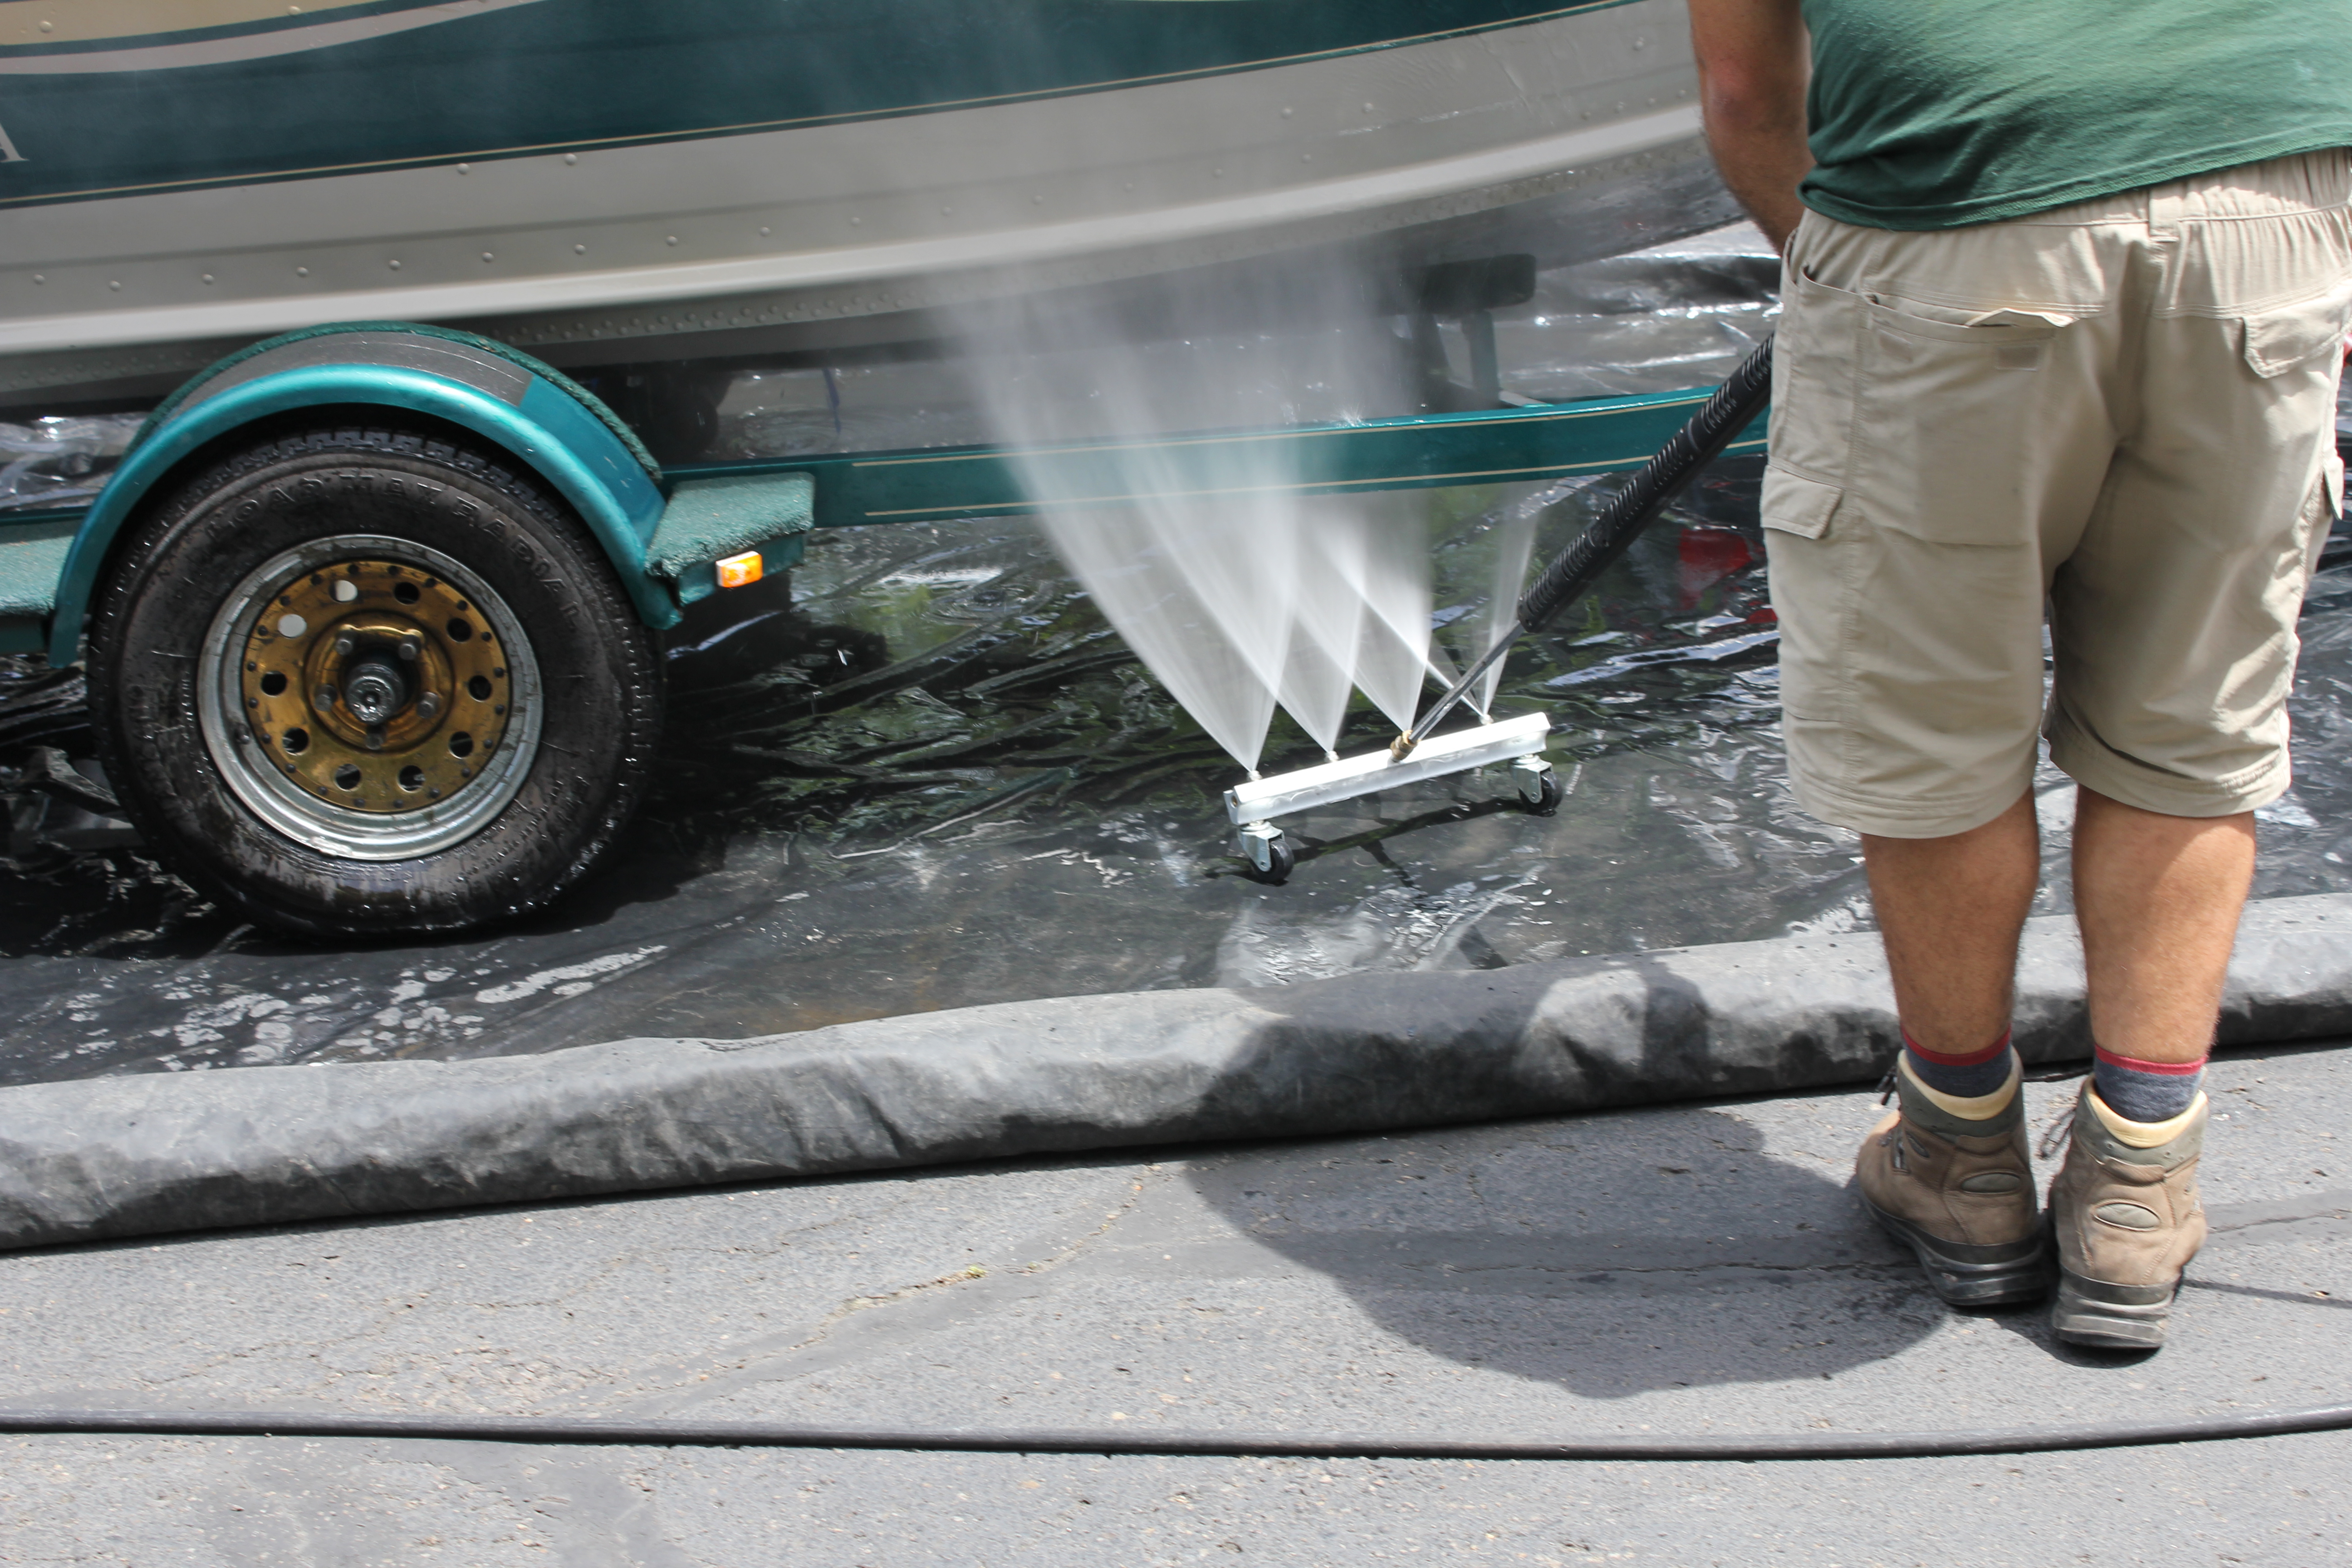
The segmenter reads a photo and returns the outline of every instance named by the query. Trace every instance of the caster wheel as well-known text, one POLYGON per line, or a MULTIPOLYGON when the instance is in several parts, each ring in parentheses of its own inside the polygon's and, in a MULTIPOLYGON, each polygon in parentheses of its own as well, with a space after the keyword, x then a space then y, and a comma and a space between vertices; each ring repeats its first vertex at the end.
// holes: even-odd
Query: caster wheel
POLYGON ((1556 772, 1539 755, 1516 759, 1511 767, 1512 781, 1525 809, 1531 815, 1545 816, 1553 815, 1564 798, 1565 790, 1556 772))
POLYGON ((1271 886, 1282 885, 1295 868, 1296 856, 1281 830, 1262 825, 1254 825, 1244 829, 1241 837, 1244 875, 1254 881, 1271 886))
POLYGON ((1554 816, 1564 798, 1564 788, 1556 773, 1547 770, 1541 779, 1538 798, 1526 804, 1530 816, 1554 816))

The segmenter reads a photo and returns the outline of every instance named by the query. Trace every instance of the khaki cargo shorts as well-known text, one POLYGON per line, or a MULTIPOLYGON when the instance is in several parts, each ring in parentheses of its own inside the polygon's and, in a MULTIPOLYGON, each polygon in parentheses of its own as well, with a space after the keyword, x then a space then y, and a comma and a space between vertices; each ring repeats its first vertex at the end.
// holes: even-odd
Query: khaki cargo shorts
POLYGON ((1819 818, 1868 834, 1918 838, 1963 832, 1998 816, 2030 786, 2041 731, 2057 765, 2081 784, 2131 805, 2185 817, 2232 815, 2274 800, 2289 784, 2287 711, 2303 587, 2343 496, 2332 416, 2352 290, 2352 161, 2337 151, 2271 161, 1994 224, 1922 234, 1855 227, 1808 212, 1788 247, 1762 507, 1780 649, 1786 738, 1797 801, 1819 818), (2054 676, 2044 695, 2045 610, 2054 676))

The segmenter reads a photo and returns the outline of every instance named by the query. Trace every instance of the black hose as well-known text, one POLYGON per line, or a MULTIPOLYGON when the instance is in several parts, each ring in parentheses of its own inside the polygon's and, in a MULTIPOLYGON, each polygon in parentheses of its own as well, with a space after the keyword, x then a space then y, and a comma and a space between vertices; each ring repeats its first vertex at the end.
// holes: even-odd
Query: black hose
POLYGON ((1391 745, 1391 754, 1402 760, 1412 751, 1520 636, 1539 628, 1589 587, 1694 478, 1745 429, 1769 400, 1773 339, 1768 334, 1691 418, 1610 500, 1595 521, 1525 589, 1517 604, 1516 623, 1391 745))
POLYGON ((1597 519, 1521 594, 1517 617, 1521 630, 1538 630, 1613 563, 1666 505, 1750 423, 1769 399, 1773 339, 1768 334, 1702 406, 1608 502, 1597 519))
POLYGON ((1374 1458, 1424 1460, 1622 1460, 1742 1461, 1928 1458, 2080 1450, 2308 1434, 2352 1428, 2352 1405, 2142 1423, 2105 1423, 1938 1433, 1800 1433, 1673 1436, 1619 1435, 1540 1440, 1498 1441, 1204 1431, 837 1428, 782 1423, 488 1415, 355 1416, 273 1412, 0 1410, 0 1434, 436 1439, 550 1445, 834 1449, 1231 1458, 1374 1458))

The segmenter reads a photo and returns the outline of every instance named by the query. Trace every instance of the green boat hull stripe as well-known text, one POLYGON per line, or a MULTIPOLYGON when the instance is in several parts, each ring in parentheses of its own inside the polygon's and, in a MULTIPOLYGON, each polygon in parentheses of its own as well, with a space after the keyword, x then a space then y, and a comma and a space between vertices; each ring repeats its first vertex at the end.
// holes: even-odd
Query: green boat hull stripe
POLYGON ((144 37, 136 50, 73 46, 0 47, 6 135, 18 156, 0 163, 0 205, 37 204, 758 132, 1101 92, 1289 65, 1520 26, 1629 4, 1632 0, 537 0, 372 37, 348 34, 352 7, 269 26, 333 38, 289 67, 283 53, 249 59, 217 58, 218 28, 186 36, 215 50, 174 67, 171 36, 144 37))

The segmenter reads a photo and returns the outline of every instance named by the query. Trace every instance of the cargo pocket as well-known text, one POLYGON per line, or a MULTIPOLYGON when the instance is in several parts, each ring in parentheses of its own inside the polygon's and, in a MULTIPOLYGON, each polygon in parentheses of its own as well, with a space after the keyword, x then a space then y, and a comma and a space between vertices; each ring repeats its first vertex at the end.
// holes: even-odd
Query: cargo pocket
POLYGON ((2289 306, 2239 316, 2242 353, 2250 368, 2263 379, 2273 379, 2330 353, 2338 353, 2346 334, 2347 314, 2352 314, 2352 285, 2339 285, 2326 293, 2289 306))
POLYGON ((1833 484, 1843 481, 1851 451, 1861 336, 1868 305, 1858 296, 1822 284, 1793 267, 1788 269, 1783 317, 1775 333, 1772 395, 1769 447, 1775 467, 1833 484))
POLYGON ((1790 469, 1776 458, 1767 462, 1759 509, 1765 533, 1770 601, 1781 633, 1777 655, 1785 734, 1794 766, 1804 761, 1816 777, 1842 778, 1837 763, 1843 742, 1836 726, 1821 724, 1849 707, 1843 694, 1851 679, 1850 661, 1843 657, 1842 630, 1850 619, 1844 609, 1848 591, 1840 559, 1844 547, 1829 538, 1843 495, 1843 488, 1790 469))
POLYGON ((1777 458, 1768 463, 1763 481, 1760 508, 1763 527, 1817 541, 1827 532, 1843 494, 1843 488, 1794 471, 1781 464, 1777 458))

